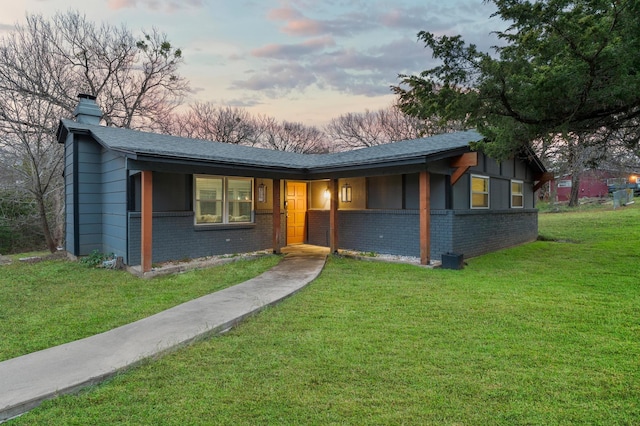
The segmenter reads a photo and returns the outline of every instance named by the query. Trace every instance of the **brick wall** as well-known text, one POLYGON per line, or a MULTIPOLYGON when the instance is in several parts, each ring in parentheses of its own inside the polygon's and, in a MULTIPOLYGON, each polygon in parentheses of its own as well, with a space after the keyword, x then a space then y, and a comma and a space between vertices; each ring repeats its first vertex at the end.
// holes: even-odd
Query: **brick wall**
POLYGON ((328 247, 330 244, 329 238, 330 238, 329 232, 330 216, 328 210, 309 210, 307 215, 308 223, 308 237, 307 241, 309 244, 328 247))
POLYGON ((399 255, 419 256, 419 215, 418 210, 361 210, 355 211, 343 210, 338 213, 339 244, 340 248, 350 249, 360 251, 399 255))
POLYGON ((538 213, 536 209, 515 210, 467 211, 455 211, 453 219, 453 252, 463 254, 465 258, 477 256, 501 249, 536 240, 538 235, 538 213))
MULTIPOLYGON (((241 253, 267 249, 272 248, 272 211, 256 211, 255 216, 255 224, 241 225, 230 225, 194 226, 193 212, 174 212, 154 213, 153 224, 152 262, 162 262, 172 260, 190 259, 214 255, 241 253)), ((140 265, 140 224, 141 220, 139 212, 129 212, 129 265, 140 265)), ((280 239, 284 242, 284 230, 280 239)), ((284 216, 282 221, 284 229, 284 216)))
POLYGON ((441 260, 441 255, 446 253, 453 252, 453 235, 452 231, 453 227, 454 215, 452 210, 432 210, 430 220, 431 225, 430 228, 431 235, 430 254, 431 259, 436 260, 441 260))
MULTIPOLYGON (((440 260, 442 255, 449 252, 463 254, 465 258, 473 257, 504 248, 532 241, 537 238, 537 210, 484 210, 480 211, 454 210, 431 210, 431 259, 440 260)), ((339 240, 339 248, 360 251, 420 257, 419 239, 419 212, 415 210, 362 210, 354 211, 342 210, 338 212, 339 240)), ((329 246, 329 211, 309 211, 309 244, 329 246)))

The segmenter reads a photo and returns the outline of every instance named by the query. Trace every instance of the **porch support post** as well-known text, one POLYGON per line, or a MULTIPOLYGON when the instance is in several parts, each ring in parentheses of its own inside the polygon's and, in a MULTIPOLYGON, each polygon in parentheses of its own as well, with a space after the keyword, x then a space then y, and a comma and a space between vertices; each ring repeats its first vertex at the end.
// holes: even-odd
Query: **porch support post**
POLYGON ((273 216, 272 220, 273 224, 273 233, 272 237, 273 253, 276 254, 281 254, 281 210, 280 208, 281 204, 280 183, 280 179, 273 179, 273 201, 272 199, 273 207, 272 205, 273 216))
POLYGON ((329 183, 329 188, 331 196, 330 201, 330 253, 334 254, 338 252, 338 222, 337 218, 338 204, 338 179, 331 179, 329 183))
POLYGON ((419 190, 420 194, 419 207, 420 237, 420 261, 422 265, 428 265, 430 262, 430 174, 426 171, 421 171, 419 177, 419 190))
POLYGON ((142 272, 148 272, 151 270, 152 260, 152 221, 153 215, 152 190, 153 192, 152 179, 153 176, 151 171, 142 171, 141 178, 141 184, 142 188, 141 193, 141 264, 142 272))

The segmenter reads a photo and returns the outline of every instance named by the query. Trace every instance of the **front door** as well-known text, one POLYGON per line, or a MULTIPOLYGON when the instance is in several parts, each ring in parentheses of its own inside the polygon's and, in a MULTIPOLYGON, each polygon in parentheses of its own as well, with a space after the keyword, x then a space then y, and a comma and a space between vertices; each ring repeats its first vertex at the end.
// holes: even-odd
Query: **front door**
POLYGON ((287 215, 287 245, 292 244, 299 244, 304 243, 306 235, 307 192, 307 184, 303 182, 286 182, 286 189, 287 215))

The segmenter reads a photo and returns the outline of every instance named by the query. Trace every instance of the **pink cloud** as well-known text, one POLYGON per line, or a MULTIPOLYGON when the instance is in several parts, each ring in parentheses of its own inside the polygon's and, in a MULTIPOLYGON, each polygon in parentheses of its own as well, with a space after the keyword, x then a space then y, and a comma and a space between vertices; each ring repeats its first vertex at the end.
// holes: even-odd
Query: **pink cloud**
POLYGON ((321 22, 306 18, 294 20, 288 22, 282 29, 283 32, 287 34, 300 36, 317 35, 325 32, 325 26, 321 22))
POLYGON ((299 11, 292 7, 284 7, 272 9, 267 13, 267 19, 274 21, 285 21, 284 26, 280 29, 283 33, 296 36, 311 36, 326 33, 326 25, 320 21, 311 19, 306 17, 299 11))
POLYGON ((136 0, 108 0, 107 4, 109 9, 115 10, 127 8, 136 6, 136 0))

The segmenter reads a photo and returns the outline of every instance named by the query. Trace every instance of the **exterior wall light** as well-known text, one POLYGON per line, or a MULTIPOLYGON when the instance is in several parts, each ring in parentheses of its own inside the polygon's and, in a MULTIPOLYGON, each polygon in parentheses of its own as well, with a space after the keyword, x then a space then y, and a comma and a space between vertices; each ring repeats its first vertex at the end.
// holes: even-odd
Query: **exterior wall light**
POLYGON ((266 200, 266 186, 263 184, 265 183, 260 183, 260 185, 258 187, 258 202, 264 203, 266 200))
POLYGON ((331 193, 329 189, 330 188, 326 188, 323 193, 325 199, 327 199, 327 200, 331 198, 331 193))
POLYGON ((348 203, 352 202, 352 186, 347 183, 345 183, 341 188, 341 196, 340 198, 342 203, 348 203))

